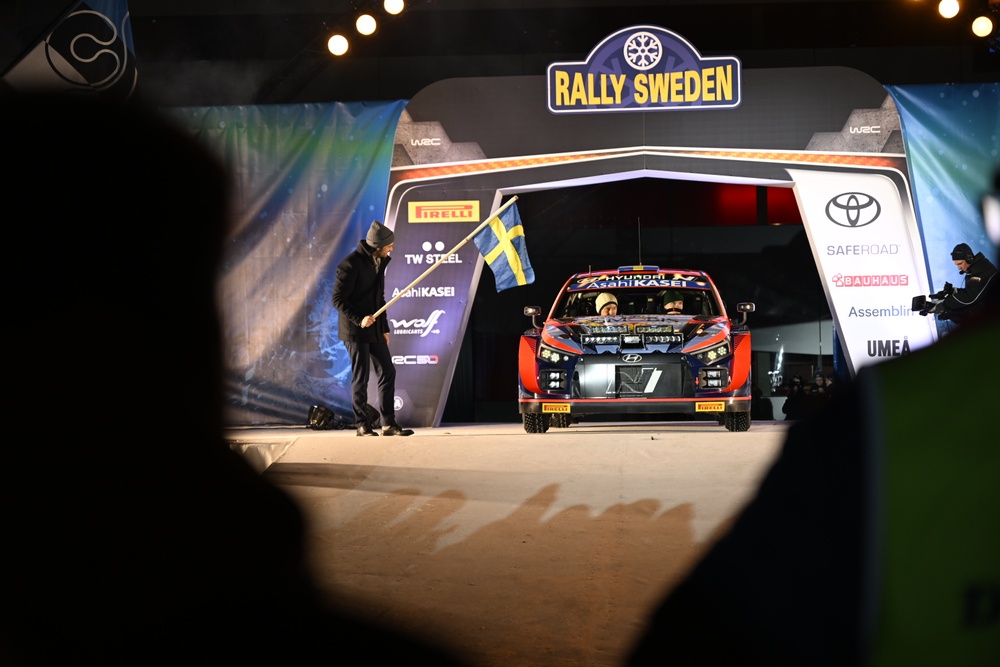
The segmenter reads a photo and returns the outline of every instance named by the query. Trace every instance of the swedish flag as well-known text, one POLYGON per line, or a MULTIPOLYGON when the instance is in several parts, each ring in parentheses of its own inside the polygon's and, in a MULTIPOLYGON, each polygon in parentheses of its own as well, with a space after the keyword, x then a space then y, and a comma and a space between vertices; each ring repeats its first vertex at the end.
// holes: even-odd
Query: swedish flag
POLYGON ((534 283, 534 273, 527 254, 524 231, 516 203, 506 209, 495 219, 474 237, 475 244, 493 271, 498 292, 513 287, 534 283))

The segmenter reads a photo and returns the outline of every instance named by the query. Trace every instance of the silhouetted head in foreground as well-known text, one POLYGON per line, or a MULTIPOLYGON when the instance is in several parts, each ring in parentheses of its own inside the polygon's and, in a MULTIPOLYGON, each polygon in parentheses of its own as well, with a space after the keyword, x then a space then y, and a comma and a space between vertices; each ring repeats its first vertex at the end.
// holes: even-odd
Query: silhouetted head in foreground
POLYGON ((6 145, 6 265, 9 415, 25 428, 10 446, 3 503, 12 511, 4 548, 11 574, 4 589, 5 623, 0 633, 0 661, 9 664, 179 664, 190 662, 300 664, 344 662, 400 663, 406 660, 455 665, 433 647, 332 610, 306 567, 303 517, 286 493, 267 482, 224 440, 221 424, 221 347, 215 295, 228 203, 227 175, 221 164, 153 108, 87 99, 13 96, 0 103, 0 124, 11 138, 6 145))

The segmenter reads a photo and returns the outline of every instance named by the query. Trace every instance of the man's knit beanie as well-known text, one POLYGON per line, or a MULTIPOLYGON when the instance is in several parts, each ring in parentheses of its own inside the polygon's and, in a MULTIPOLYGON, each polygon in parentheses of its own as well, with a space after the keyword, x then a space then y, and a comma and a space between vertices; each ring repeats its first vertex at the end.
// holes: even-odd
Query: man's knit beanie
POLYGON ((366 238, 366 243, 373 248, 380 248, 388 245, 394 243, 394 232, 376 220, 372 222, 366 238))

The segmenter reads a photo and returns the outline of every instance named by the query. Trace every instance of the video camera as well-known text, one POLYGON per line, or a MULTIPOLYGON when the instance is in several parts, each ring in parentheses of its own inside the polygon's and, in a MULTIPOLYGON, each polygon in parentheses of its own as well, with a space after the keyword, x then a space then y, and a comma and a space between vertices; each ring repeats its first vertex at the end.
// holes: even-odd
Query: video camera
POLYGON ((941 305, 946 297, 954 292, 954 286, 947 281, 940 292, 926 296, 920 295, 913 297, 911 305, 911 311, 916 312, 923 316, 933 313, 938 313, 942 312, 941 305))

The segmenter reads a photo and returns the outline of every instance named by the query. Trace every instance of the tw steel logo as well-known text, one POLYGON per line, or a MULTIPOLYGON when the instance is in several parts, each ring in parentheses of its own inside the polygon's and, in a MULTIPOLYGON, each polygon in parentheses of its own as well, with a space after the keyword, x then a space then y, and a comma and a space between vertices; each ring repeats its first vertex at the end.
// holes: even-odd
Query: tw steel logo
POLYGON ((629 364, 641 362, 642 356, 638 354, 630 353, 621 356, 622 361, 629 364))
POLYGON ((873 197, 865 193, 849 192, 837 195, 827 202, 825 211, 829 220, 839 226, 851 228, 862 227, 872 223, 878 218, 881 212, 881 204, 873 197))

